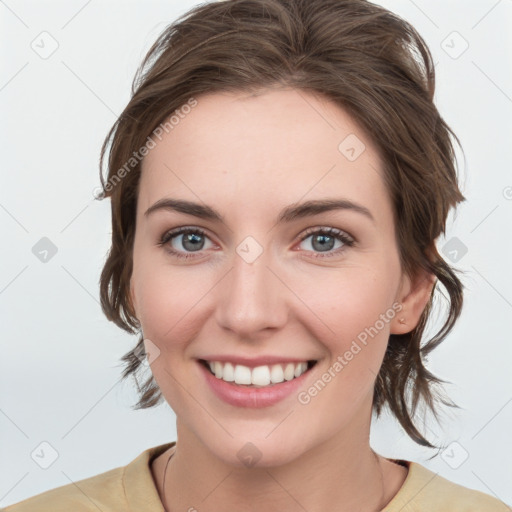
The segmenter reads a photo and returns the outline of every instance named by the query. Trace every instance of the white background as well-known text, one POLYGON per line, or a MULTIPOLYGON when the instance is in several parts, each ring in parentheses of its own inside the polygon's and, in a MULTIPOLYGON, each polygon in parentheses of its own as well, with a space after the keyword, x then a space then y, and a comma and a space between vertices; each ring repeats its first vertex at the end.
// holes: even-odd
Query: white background
MULTIPOLYGON (((128 463, 147 448, 176 439, 174 414, 166 403, 153 410, 132 411, 137 396, 132 383, 120 383, 120 358, 137 340, 106 320, 99 306, 98 280, 109 244, 110 201, 94 201, 91 191, 99 185, 98 161, 101 142, 129 99, 131 81, 139 62, 163 28, 198 1, 37 1, 7 0, 0 2, 1 66, 0 84, 1 148, 0 227, 3 241, 0 271, 0 308, 2 332, 0 367, 0 507, 128 463), (45 440, 58 452, 58 459, 47 469, 40 468, 30 455, 45 440), (55 52, 45 60, 30 47, 45 30, 59 43, 55 52), (41 262, 31 250, 42 237, 48 237, 59 250, 47 263, 41 262)), ((459 156, 462 189, 468 200, 450 220, 447 236, 439 246, 456 236, 468 249, 455 266, 465 271, 466 301, 463 314, 451 335, 430 357, 429 369, 450 382, 445 391, 462 409, 445 413, 441 427, 430 417, 425 432, 431 440, 450 446, 442 456, 421 448, 408 439, 392 420, 384 418, 374 423, 371 444, 381 455, 417 461, 448 479, 495 496, 512 505, 512 451, 510 436, 512 422, 511 341, 512 291, 511 262, 512 174, 510 169, 512 137, 511 0, 414 0, 376 1, 413 23, 433 52, 437 75, 436 102, 443 117, 461 139, 467 160, 459 156), (463 38, 469 46, 459 57, 453 58, 463 47, 463 38)))

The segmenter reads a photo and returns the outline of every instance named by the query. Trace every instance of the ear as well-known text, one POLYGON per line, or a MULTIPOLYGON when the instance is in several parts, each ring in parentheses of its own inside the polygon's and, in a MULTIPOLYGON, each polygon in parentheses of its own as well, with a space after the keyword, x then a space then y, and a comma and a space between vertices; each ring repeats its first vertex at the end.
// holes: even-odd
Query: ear
POLYGON ((401 286, 396 298, 396 301, 402 305, 402 309, 395 315, 390 324, 391 329, 390 334, 405 334, 413 330, 418 324, 422 314, 429 300, 437 280, 435 275, 422 269, 412 278, 404 274, 402 278, 401 286))

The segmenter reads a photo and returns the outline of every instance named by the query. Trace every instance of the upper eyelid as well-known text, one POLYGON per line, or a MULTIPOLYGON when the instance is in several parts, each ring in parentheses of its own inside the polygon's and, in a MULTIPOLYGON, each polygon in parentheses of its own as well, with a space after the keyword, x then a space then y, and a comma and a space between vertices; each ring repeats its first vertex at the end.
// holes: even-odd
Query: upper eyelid
POLYGON ((304 239, 304 237, 308 237, 317 232, 322 231, 327 231, 327 232, 331 231, 333 236, 343 237, 347 237, 355 242, 356 240, 354 236, 353 236, 347 231, 343 229, 332 226, 326 226, 316 226, 308 228, 301 233, 298 237, 300 239, 304 239))

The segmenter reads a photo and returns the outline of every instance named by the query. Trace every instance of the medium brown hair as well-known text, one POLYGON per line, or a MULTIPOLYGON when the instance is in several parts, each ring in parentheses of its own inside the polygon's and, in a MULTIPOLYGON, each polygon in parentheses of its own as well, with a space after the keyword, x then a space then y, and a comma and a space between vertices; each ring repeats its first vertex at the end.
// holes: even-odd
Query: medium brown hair
MULTIPOLYGON (((364 0, 228 0, 200 4, 167 27, 147 53, 134 78, 130 101, 109 132, 101 149, 100 174, 104 197, 111 197, 112 219, 112 245, 100 277, 101 306, 107 318, 131 334, 141 331, 129 297, 138 187, 142 165, 132 157, 168 117, 202 94, 221 92, 257 92, 277 86, 290 87, 320 95, 340 106, 358 122, 379 150, 384 166, 384 177, 392 202, 402 271, 413 277, 422 268, 438 278, 416 329, 404 335, 391 335, 374 390, 373 409, 378 416, 386 403, 410 437, 420 445, 433 446, 418 430, 413 421, 419 402, 428 406, 437 418, 437 400, 449 406, 457 406, 436 392, 435 386, 444 382, 424 367, 425 358, 450 332, 461 312, 463 301, 463 287, 455 272, 442 258, 435 247, 436 238, 443 234, 449 210, 465 199, 458 187, 452 138, 461 144, 434 106, 435 72, 431 54, 424 40, 410 24, 388 10, 364 0), (430 340, 422 340, 437 297, 439 281, 447 292, 448 309, 444 324, 430 340), (108 179, 104 180, 101 169, 108 153, 108 179)), ((151 375, 141 387, 137 377, 144 348, 142 334, 136 346, 121 358, 126 365, 122 378, 133 376, 141 394, 135 409, 148 408, 161 402, 163 396, 151 375)))

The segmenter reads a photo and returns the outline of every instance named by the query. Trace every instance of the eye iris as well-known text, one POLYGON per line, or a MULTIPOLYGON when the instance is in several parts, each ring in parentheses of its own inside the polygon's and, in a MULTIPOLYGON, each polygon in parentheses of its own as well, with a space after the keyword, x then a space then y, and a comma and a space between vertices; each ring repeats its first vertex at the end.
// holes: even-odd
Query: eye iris
POLYGON ((322 251, 327 251, 333 248, 334 238, 334 237, 327 235, 323 234, 319 234, 313 237, 313 246, 316 250, 320 249, 322 251), (315 243, 321 240, 319 248, 315 246, 315 243), (329 239, 330 244, 325 242, 325 239, 329 239))
POLYGON ((202 239, 202 235, 200 235, 193 233, 188 233, 183 235, 183 247, 187 249, 188 250, 200 250, 203 248, 204 244, 204 239, 202 239), (192 245, 188 247, 187 246, 188 243, 191 243, 192 245))

